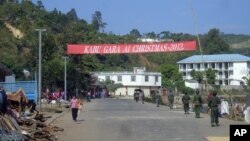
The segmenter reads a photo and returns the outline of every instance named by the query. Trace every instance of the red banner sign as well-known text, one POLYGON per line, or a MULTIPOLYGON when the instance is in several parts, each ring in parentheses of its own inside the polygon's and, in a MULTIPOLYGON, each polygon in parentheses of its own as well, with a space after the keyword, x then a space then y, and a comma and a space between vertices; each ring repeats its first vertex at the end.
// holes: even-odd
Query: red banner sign
POLYGON ((70 54, 116 54, 135 53, 144 53, 163 52, 174 52, 191 51, 196 50, 196 41, 184 41, 182 42, 178 42, 158 43, 150 43, 130 44, 68 44, 67 47, 67 53, 70 54))

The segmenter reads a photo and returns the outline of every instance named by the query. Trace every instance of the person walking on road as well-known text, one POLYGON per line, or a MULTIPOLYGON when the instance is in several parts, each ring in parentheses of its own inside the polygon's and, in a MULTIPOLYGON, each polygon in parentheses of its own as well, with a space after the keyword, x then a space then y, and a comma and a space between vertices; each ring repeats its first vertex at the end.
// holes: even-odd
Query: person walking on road
POLYGON ((142 90, 140 93, 140 95, 142 103, 143 105, 144 103, 144 96, 145 98, 144 93, 142 90))
POLYGON ((79 100, 74 96, 73 96, 70 102, 71 105, 72 117, 75 122, 77 119, 78 112, 78 108, 79 100))
POLYGON ((213 93, 213 96, 209 102, 208 100, 208 106, 211 111, 210 112, 211 122, 211 126, 213 127, 216 126, 214 125, 219 126, 219 105, 221 104, 221 100, 217 97, 217 93, 215 90, 213 93))
POLYGON ((89 90, 87 93, 87 102, 91 102, 91 92, 89 90))
POLYGON ((139 92, 137 90, 134 95, 135 95, 134 98, 135 96, 135 101, 138 102, 139 100, 139 92))
POLYGON ((195 114, 195 118, 200 118, 200 114, 202 105, 202 100, 201 95, 200 95, 198 90, 197 90, 195 95, 193 99, 194 108, 195 114))
POLYGON ((169 105, 170 109, 173 109, 174 97, 174 93, 173 95, 172 90, 170 90, 168 96, 169 105))
POLYGON ((159 107, 160 103, 160 99, 161 97, 159 92, 157 90, 156 97, 156 106, 159 107))
POLYGON ((189 114, 189 106, 190 96, 185 92, 184 96, 182 97, 183 107, 184 105, 184 110, 185 114, 189 114))

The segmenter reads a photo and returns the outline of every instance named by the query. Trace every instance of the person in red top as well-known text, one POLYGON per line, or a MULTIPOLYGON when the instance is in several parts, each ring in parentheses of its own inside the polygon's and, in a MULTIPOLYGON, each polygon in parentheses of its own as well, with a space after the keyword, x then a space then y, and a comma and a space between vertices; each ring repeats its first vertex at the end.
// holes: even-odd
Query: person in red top
POLYGON ((207 98, 207 102, 211 100, 213 96, 214 95, 210 92, 207 98))
POLYGON ((70 102, 71 105, 72 117, 75 122, 77 120, 78 108, 79 100, 74 96, 73 96, 70 102))

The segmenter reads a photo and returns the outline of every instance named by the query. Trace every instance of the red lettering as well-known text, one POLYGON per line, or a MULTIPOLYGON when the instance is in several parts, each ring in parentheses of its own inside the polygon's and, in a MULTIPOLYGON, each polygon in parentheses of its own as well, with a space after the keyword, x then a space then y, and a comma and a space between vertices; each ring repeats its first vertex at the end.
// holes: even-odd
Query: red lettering
POLYGON ((196 50, 196 41, 186 41, 182 42, 162 43, 153 43, 129 44, 104 44, 98 45, 82 44, 78 45, 74 44, 68 44, 67 47, 67 53, 70 54, 106 54, 125 53, 142 53, 149 52, 147 53, 154 52, 166 52, 185 51, 189 51, 196 50))

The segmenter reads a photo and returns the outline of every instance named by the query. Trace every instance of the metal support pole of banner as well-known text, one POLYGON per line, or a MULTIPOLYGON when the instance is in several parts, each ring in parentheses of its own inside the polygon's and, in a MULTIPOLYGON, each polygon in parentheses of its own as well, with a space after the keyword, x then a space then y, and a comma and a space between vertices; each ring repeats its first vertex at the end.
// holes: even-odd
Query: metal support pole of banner
POLYGON ((42 73, 41 69, 42 65, 41 67, 42 53, 41 43, 42 37, 42 32, 44 32, 47 30, 45 29, 36 29, 34 30, 39 32, 39 61, 38 76, 38 99, 39 109, 41 112, 41 88, 42 84, 41 84, 42 82, 41 80, 42 76, 41 78, 42 73))
POLYGON ((65 56, 63 57, 64 59, 64 100, 67 100, 67 58, 69 57, 65 56))
POLYGON ((208 96, 209 92, 208 87, 208 83, 207 78, 205 65, 204 61, 203 52, 201 45, 200 40, 198 29, 197 23, 195 19, 196 19, 195 14, 195 12, 192 4, 192 0, 189 0, 190 7, 192 12, 193 21, 194 25, 197 38, 198 42, 199 52, 200 50, 202 64, 204 69, 203 76, 203 81, 205 81, 205 87, 206 93, 208 96))

